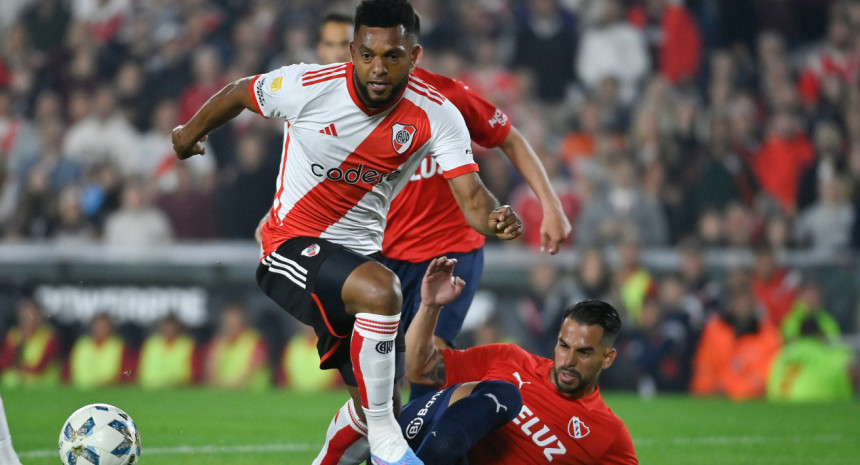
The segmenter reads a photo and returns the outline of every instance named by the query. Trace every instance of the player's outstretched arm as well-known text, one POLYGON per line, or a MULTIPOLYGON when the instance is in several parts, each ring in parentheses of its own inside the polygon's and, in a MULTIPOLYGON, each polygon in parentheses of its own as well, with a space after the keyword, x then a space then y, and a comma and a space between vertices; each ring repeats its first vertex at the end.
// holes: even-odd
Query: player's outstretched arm
POLYGON ((557 253, 561 244, 568 236, 572 229, 570 222, 562 208, 561 202, 552 187, 547 174, 536 153, 528 142, 516 127, 512 127, 503 143, 499 146, 515 167, 522 175, 540 201, 542 206, 543 217, 540 230, 542 251, 547 251, 551 254, 557 253))
POLYGON ((500 206, 498 201, 489 190, 485 187, 477 173, 471 172, 447 180, 455 198, 469 225, 478 232, 487 236, 495 236, 505 240, 515 239, 522 234, 522 221, 510 206, 504 205, 500 206))
POLYGON ((208 137, 209 133, 237 116, 244 109, 256 111, 256 106, 249 91, 253 77, 246 77, 230 83, 208 100, 186 124, 175 127, 172 134, 173 145, 178 159, 183 160, 198 154, 205 154, 205 150, 202 144, 208 137))
POLYGON ((406 334, 406 375, 411 382, 424 385, 441 386, 446 382, 444 359, 434 340, 434 334, 439 314, 443 306, 449 304, 460 295, 466 283, 461 278, 453 276, 453 269, 458 260, 441 257, 431 261, 423 279, 421 290, 422 302, 406 334))

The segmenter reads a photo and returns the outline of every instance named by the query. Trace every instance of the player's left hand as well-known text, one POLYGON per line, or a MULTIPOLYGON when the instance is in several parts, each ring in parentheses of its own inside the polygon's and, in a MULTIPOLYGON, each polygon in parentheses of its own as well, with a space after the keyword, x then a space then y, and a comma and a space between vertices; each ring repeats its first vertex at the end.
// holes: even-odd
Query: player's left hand
POLYGON ((509 205, 501 205, 493 210, 490 214, 488 220, 489 227, 496 231, 495 235, 499 238, 505 240, 515 239, 521 235, 523 231, 523 225, 522 221, 509 205))
POLYGON ((194 155, 205 155, 206 150, 203 144, 208 138, 207 134, 196 140, 188 140, 183 131, 185 127, 184 125, 179 125, 172 130, 172 139, 173 147, 178 159, 184 160, 194 155))
POLYGON ((571 232, 572 227, 564 211, 559 208, 554 208, 549 211, 545 211, 541 225, 540 231, 541 243, 541 252, 546 251, 552 254, 556 254, 559 250, 560 246, 567 238, 571 232))
POLYGON ((466 284, 462 278, 453 276, 454 267, 457 263, 457 259, 449 259, 443 256, 432 260, 429 265, 422 281, 421 292, 422 304, 431 307, 440 307, 449 304, 459 296, 466 284))

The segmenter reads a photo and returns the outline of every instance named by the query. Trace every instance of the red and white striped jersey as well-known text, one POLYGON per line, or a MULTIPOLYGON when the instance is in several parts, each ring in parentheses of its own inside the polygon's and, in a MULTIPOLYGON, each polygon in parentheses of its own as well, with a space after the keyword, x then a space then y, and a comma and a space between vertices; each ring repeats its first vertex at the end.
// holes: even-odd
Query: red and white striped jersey
POLYGON ((287 66, 255 77, 249 89, 261 115, 285 119, 284 147, 270 219, 263 229, 263 256, 268 256, 284 241, 297 236, 320 237, 363 254, 380 252, 390 202, 409 180, 425 156, 431 154, 448 179, 479 170, 473 160, 468 131, 462 117, 455 107, 433 87, 411 77, 401 96, 385 108, 370 109, 360 101, 353 84, 353 63, 344 63, 326 66, 302 64, 287 66))

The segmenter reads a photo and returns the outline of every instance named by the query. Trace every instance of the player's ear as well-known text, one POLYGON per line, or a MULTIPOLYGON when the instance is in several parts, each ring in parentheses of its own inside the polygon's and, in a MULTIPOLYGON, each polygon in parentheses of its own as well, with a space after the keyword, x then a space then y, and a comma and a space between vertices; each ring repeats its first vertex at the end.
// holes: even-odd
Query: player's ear
POLYGON ((616 358, 617 352, 615 348, 609 348, 604 358, 602 365, 602 369, 606 369, 610 367, 616 358))
POLYGON ((353 62, 355 62, 355 43, 354 41, 350 41, 349 46, 349 51, 353 62))
POLYGON ((411 62, 410 69, 415 68, 418 64, 420 60, 423 56, 423 48, 419 44, 415 44, 412 51, 411 56, 411 62))

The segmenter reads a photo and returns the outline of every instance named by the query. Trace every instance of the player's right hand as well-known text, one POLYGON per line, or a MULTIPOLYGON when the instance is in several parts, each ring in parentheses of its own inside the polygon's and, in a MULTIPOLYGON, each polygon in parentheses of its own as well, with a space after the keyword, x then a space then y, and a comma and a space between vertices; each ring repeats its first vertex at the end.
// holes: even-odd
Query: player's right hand
POLYGON ((187 140, 184 131, 185 125, 180 125, 172 130, 172 139, 173 147, 178 159, 184 160, 194 155, 201 155, 205 154, 205 149, 202 144, 204 142, 208 139, 208 135, 205 135, 197 140, 187 140))
POLYGON ((465 281, 461 278, 453 275, 454 267, 457 263, 457 259, 449 259, 443 256, 432 260, 428 266, 422 281, 421 290, 422 305, 433 307, 441 307, 449 304, 457 298, 465 287, 465 281))
POLYGON ((266 223, 268 222, 270 214, 266 213, 261 219, 258 224, 255 230, 254 237, 258 244, 262 245, 262 230, 266 223))
POLYGON ((488 220, 489 227, 496 231, 495 235, 499 238, 505 240, 509 240, 514 239, 522 235, 523 229, 523 225, 522 221, 509 205, 501 205, 493 210, 490 214, 488 220))

